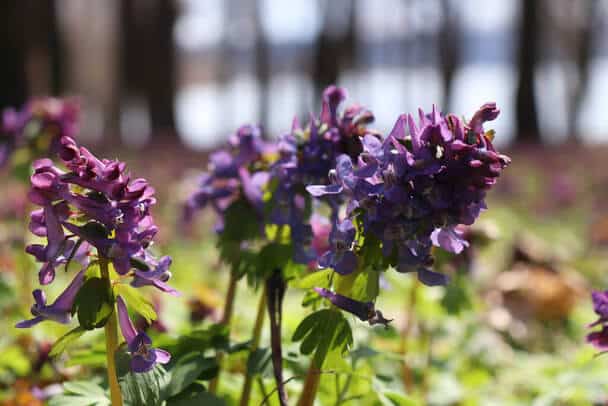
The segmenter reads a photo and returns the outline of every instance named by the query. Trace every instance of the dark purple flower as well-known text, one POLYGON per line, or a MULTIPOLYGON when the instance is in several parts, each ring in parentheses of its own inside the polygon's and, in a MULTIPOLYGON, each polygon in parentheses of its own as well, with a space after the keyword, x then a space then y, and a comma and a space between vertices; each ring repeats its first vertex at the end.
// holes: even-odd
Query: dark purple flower
POLYGON ((119 322, 121 330, 127 344, 128 350, 131 356, 131 360, 130 364, 132 372, 141 373, 146 372, 152 369, 156 363, 165 364, 170 361, 171 356, 167 351, 151 347, 152 343, 151 339, 146 333, 137 331, 134 326, 128 314, 127 308, 125 303, 121 296, 117 296, 117 305, 119 322))
POLYGON ((42 290, 38 289, 33 291, 33 295, 35 302, 31 308, 31 312, 34 318, 16 323, 16 328, 29 328, 45 320, 50 320, 65 324, 70 323, 72 306, 77 293, 84 282, 84 270, 81 270, 76 276, 67 288, 57 298, 51 305, 46 305, 46 295, 42 290))
POLYGON ((358 261, 357 257, 353 251, 354 240, 356 233, 355 227, 349 218, 338 223, 334 228, 330 234, 329 240, 330 246, 330 250, 323 255, 319 260, 319 267, 324 268, 331 268, 342 275, 350 274, 356 270, 358 261))
MULTIPOLYGON (((292 237, 310 244, 312 240, 299 236, 298 232, 308 232, 309 228, 302 225, 308 223, 309 219, 305 209, 311 196, 325 200, 332 208, 332 222, 336 221, 338 208, 344 198, 341 194, 347 189, 349 193, 363 193, 367 190, 368 182, 359 182, 358 172, 353 172, 352 159, 358 159, 363 151, 362 139, 375 133, 365 127, 373 121, 373 114, 360 106, 351 106, 340 113, 339 105, 346 97, 346 90, 331 85, 324 91, 321 112, 318 118, 311 115, 307 126, 301 127, 298 120, 294 119, 291 131, 280 138, 278 144, 279 158, 272 166, 271 175, 278 182, 270 204, 272 209, 270 217, 271 222, 290 226, 292 237)), ((293 258, 299 263, 306 257, 293 258)), ((362 157, 363 162, 368 162, 362 157)))
POLYGON ((420 280, 429 285, 444 284, 447 280, 446 276, 429 270, 433 262, 431 252, 432 244, 454 253, 460 253, 468 244, 456 229, 460 224, 471 225, 485 207, 485 192, 493 186, 501 172, 510 162, 509 158, 496 152, 491 142, 491 134, 483 131, 483 123, 497 117, 498 111, 494 104, 485 104, 467 125, 452 115, 443 116, 435 107, 429 115, 420 110, 418 125, 412 115, 401 115, 388 136, 382 141, 374 134, 363 135, 362 150, 356 159, 343 155, 339 156, 327 182, 306 187, 312 196, 327 198, 334 212, 340 201, 346 203, 348 218, 358 218, 362 226, 359 231, 363 236, 372 235, 379 241, 385 258, 401 272, 417 271, 420 280))
POLYGON ((380 311, 376 309, 373 302, 361 302, 333 292, 324 288, 313 288, 317 293, 330 301, 333 305, 358 317, 362 321, 367 321, 370 325, 381 324, 387 326, 392 320, 385 319, 380 311))
POLYGON ((195 212, 207 206, 213 207, 219 218, 215 229, 220 233, 223 228, 223 216, 225 211, 230 205, 241 197, 244 197, 261 218, 263 214, 263 194, 269 179, 269 175, 266 169, 265 156, 273 152, 273 147, 262 139, 261 130, 257 127, 247 125, 239 128, 235 134, 230 137, 228 149, 218 151, 211 154, 207 171, 201 175, 198 187, 185 204, 184 217, 185 222, 190 221, 195 212))
POLYGON ((603 352, 608 350, 608 326, 602 326, 602 329, 599 331, 595 331, 587 335, 586 339, 588 343, 592 345, 599 350, 603 352))
POLYGON ((171 273, 169 270, 172 260, 170 256, 165 256, 157 260, 145 253, 145 257, 141 258, 142 263, 152 268, 144 269, 136 269, 134 272, 134 277, 131 283, 133 287, 153 286, 162 291, 175 296, 179 296, 179 292, 165 283, 171 278, 171 273))
POLYGON ((596 321, 589 326, 590 327, 608 322, 608 291, 592 291, 592 300, 595 313, 600 317, 596 321))

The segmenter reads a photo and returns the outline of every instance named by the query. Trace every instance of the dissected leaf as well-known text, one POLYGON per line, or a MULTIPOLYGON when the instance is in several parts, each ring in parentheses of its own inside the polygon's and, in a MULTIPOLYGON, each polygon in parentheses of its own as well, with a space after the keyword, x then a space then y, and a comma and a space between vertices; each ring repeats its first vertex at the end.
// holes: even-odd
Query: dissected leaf
POLYGON ((50 357, 54 357, 64 352, 69 344, 76 340, 86 332, 86 329, 81 326, 78 326, 65 334, 56 341, 51 350, 49 354, 50 357))
POLYGON ((309 289, 315 287, 328 287, 330 275, 334 272, 330 269, 323 269, 325 270, 320 270, 310 273, 302 278, 294 282, 293 286, 297 288, 305 289, 309 289))
POLYGON ((130 372, 124 375, 119 381, 125 404, 132 406, 154 406, 161 405, 164 400, 162 395, 169 379, 169 375, 160 364, 156 364, 151 371, 140 373, 136 373, 130 372))
POLYGON ((204 357, 200 352, 193 352, 179 359, 170 371, 170 381, 165 391, 166 397, 172 397, 177 395, 190 385, 196 380, 200 378, 201 374, 216 371, 217 373, 218 365, 216 359, 211 357, 204 357))
POLYGON ((247 375, 253 375, 258 374, 263 372, 269 364, 271 357, 271 350, 268 348, 258 348, 252 352, 248 358, 247 363, 247 375))
POLYGON ((311 354, 314 350, 314 361, 318 367, 322 366, 329 351, 334 349, 343 351, 352 345, 353 340, 350 326, 340 311, 332 309, 322 309, 307 316, 295 330, 292 341, 302 341, 300 345, 300 352, 305 355, 311 354))
POLYGON ((136 289, 129 285, 123 284, 116 284, 114 287, 114 293, 123 297, 130 308, 139 314, 149 323, 157 319, 157 314, 153 305, 142 293, 140 290, 136 289))
POLYGON ((111 402, 107 395, 105 390, 96 383, 89 381, 74 381, 70 382, 65 382, 63 386, 65 393, 51 398, 48 402, 48 406, 103 406, 110 405, 111 402))

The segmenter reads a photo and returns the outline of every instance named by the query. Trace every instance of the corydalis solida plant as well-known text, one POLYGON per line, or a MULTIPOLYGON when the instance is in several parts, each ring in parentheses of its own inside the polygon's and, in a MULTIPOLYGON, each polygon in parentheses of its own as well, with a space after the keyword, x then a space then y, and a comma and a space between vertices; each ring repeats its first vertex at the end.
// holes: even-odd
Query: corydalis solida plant
MULTIPOLYGON (((417 272, 419 280, 428 286, 447 284, 447 277, 432 270, 433 259, 431 253, 433 245, 458 255, 468 244, 456 227, 462 224, 471 225, 485 207, 485 194, 495 183, 502 170, 510 163, 510 159, 496 151, 492 144, 493 132, 484 132, 483 123, 495 119, 500 112, 492 102, 480 108, 466 124, 453 114, 445 116, 434 108, 429 115, 420 110, 418 125, 412 115, 401 115, 390 134, 384 139, 374 135, 365 135, 362 140, 363 150, 355 160, 346 155, 338 156, 336 166, 330 173, 331 183, 327 185, 310 186, 306 189, 314 196, 327 199, 330 203, 338 197, 346 204, 346 217, 336 221, 330 236, 330 250, 319 259, 321 268, 331 268, 343 276, 355 273, 364 274, 369 278, 378 278, 378 272, 393 266, 398 272, 417 272)), ((335 305, 373 324, 388 322, 370 305, 376 298, 370 295, 353 299, 323 288, 316 291, 335 305)))
POLYGON ((77 145, 71 137, 63 136, 58 142, 57 155, 67 170, 62 170, 49 159, 40 159, 33 163, 34 172, 31 176, 31 188, 28 195, 31 202, 41 207, 31 213, 30 230, 35 235, 46 239, 46 244, 30 244, 25 250, 41 263, 39 278, 41 286, 54 282, 56 271, 63 266, 68 272, 70 263, 78 262, 81 268, 68 287, 51 305, 47 305, 45 294, 40 288, 34 291, 35 304, 30 308, 34 318, 17 323, 17 327, 26 328, 46 320, 67 324, 76 313, 80 325, 75 329, 82 332, 102 327, 106 328, 109 380, 114 405, 121 403, 114 362, 117 340, 115 305, 117 300, 120 326, 132 359, 132 372, 147 372, 157 363, 167 363, 170 357, 168 353, 151 347, 151 341, 145 333, 136 331, 129 319, 124 294, 135 296, 142 295, 132 288, 151 286, 175 296, 177 292, 166 283, 171 276, 169 269, 171 260, 168 256, 157 258, 150 251, 157 229, 149 209, 155 204, 154 189, 142 178, 131 180, 124 162, 96 158, 88 149, 77 145))
MULTIPOLYGON (((269 164, 270 179, 266 179, 268 160, 261 166, 248 162, 246 174, 263 167, 264 181, 256 184, 256 194, 244 193, 245 184, 238 170, 231 169, 229 177, 223 175, 224 161, 233 162, 240 154, 237 149, 230 154, 212 155, 210 174, 205 174, 200 188, 192 198, 212 205, 225 221, 238 196, 246 196, 250 205, 256 208, 248 214, 262 223, 254 234, 260 236, 263 224, 289 230, 287 240, 275 246, 284 250, 266 250, 272 243, 253 253, 264 259, 263 264, 277 281, 288 263, 315 264, 325 270, 314 291, 333 305, 308 315, 294 333, 294 341, 302 341, 301 352, 314 355, 301 404, 310 404, 314 398, 320 369, 329 350, 344 350, 353 342, 348 322, 337 309, 342 309, 371 324, 385 324, 389 322, 375 306, 379 291, 380 273, 392 267, 401 272, 417 272, 419 280, 428 285, 439 285, 447 282, 447 276, 433 271, 432 247, 437 246, 454 253, 460 253, 468 244, 462 237, 457 226, 472 224, 485 207, 485 195, 511 160, 497 152, 492 144, 493 133, 484 131, 483 123, 497 118, 499 111, 493 103, 485 104, 467 123, 453 115, 444 115, 435 109, 429 114, 420 111, 418 124, 411 115, 401 115, 390 134, 385 137, 366 126, 375 119, 369 110, 356 105, 340 111, 340 105, 346 97, 345 89, 331 86, 323 94, 321 114, 311 117, 304 127, 295 119, 291 131, 281 137, 271 151, 276 151, 276 160, 269 164), (329 213, 329 221, 322 216, 329 213)), ((295 274, 291 265, 289 279, 297 281, 307 276, 306 268, 295 274)), ((222 222, 220 241, 234 230, 222 222)), ((287 285, 278 284, 277 297, 282 297, 287 285)), ((280 318, 280 310, 274 306, 270 313, 280 318)), ((230 251, 222 251, 222 258, 230 261, 230 251)), ((280 369, 276 374, 279 391, 281 378, 280 369)), ((239 244, 252 241, 233 239, 239 244)))

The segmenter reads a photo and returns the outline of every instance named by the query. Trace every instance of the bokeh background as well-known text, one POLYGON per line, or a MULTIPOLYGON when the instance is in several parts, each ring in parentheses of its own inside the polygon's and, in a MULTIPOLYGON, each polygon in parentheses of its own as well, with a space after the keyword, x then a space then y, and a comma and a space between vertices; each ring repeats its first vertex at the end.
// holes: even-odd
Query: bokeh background
MULTIPOLYGON (((389 131, 399 114, 437 104, 442 110, 470 116, 485 101, 496 101, 503 113, 486 127, 496 129, 496 144, 514 160, 489 196, 489 207, 469 234, 473 248, 460 259, 438 258, 438 266, 455 277, 447 288, 415 289, 409 276, 389 272, 378 307, 395 320, 388 331, 353 321, 357 352, 345 361, 357 366, 350 390, 351 404, 416 404, 392 401, 405 393, 429 405, 599 405, 608 403, 608 361, 584 342, 588 324, 594 320, 589 291, 608 288, 608 101, 608 0, 223 0, 1 0, 0 5, 0 108, 22 105, 29 97, 50 95, 78 97, 82 111, 80 141, 101 155, 125 160, 135 175, 148 177, 158 192, 159 251, 173 256, 173 284, 183 292, 181 300, 154 299, 161 319, 153 327, 155 342, 166 343, 196 327, 220 319, 228 275, 214 248, 213 215, 208 212, 188 227, 178 223, 182 203, 196 182, 188 175, 205 168, 207 152, 223 142, 242 123, 261 123, 271 139, 290 129, 292 118, 318 111, 321 90, 334 82, 349 89, 347 104, 358 102, 376 113, 376 129, 389 131)), ((22 253, 27 234, 26 186, 3 177, 0 186, 0 328, 10 333, 0 335, 0 405, 37 405, 33 389, 56 390, 61 381, 103 376, 104 356, 99 336, 92 333, 68 356, 52 362, 47 358, 51 344, 67 330, 51 322, 30 331, 18 331, 11 326, 28 314, 37 266, 22 253)), ((297 376, 306 361, 290 338, 306 311, 301 305, 304 290, 289 289, 286 301, 284 329, 287 376, 297 376)), ((235 343, 249 339, 257 296, 241 282, 232 334, 235 343)), ((238 398, 247 357, 238 354, 230 357, 221 392, 231 405, 238 398)), ((325 404, 336 404, 333 376, 323 380, 319 398, 325 404)), ((294 400, 302 383, 296 378, 288 386, 294 400)), ((262 376, 262 386, 274 387, 269 368, 262 376)), ((261 402, 263 390, 255 390, 252 405, 261 402)), ((63 284, 51 287, 56 295, 63 284)), ((269 343, 266 330, 261 343, 269 343)))
POLYGON ((549 143, 574 142, 596 143, 608 140, 608 115, 603 114, 603 98, 608 92, 608 2, 604 0, 511 0, 495 2, 480 0, 331 0, 110 0, 90 3, 77 0, 5 0, 0 7, 0 59, 0 107, 19 105, 32 95, 79 95, 86 116, 84 137, 140 147, 158 138, 201 150, 219 143, 241 122, 261 122, 273 137, 286 130, 291 116, 317 110, 320 89, 333 82, 348 87, 351 99, 374 108, 378 129, 387 130, 399 113, 437 104, 443 110, 469 114, 484 101, 495 100, 504 112, 496 125, 500 145, 524 141, 549 143))

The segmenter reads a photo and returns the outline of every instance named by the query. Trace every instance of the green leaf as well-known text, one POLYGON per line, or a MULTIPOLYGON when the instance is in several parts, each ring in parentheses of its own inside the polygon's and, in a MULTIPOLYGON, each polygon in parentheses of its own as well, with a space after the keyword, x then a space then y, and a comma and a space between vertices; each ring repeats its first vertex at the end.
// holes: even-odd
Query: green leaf
POLYGON ((49 354, 50 357, 54 357, 64 352, 68 345, 79 338, 79 337, 83 335, 86 331, 82 326, 78 326, 65 334, 56 341, 51 350, 49 354))
POLYGON ((229 327, 218 324, 209 326, 208 328, 194 330, 179 337, 178 342, 172 346, 175 348, 169 348, 170 352, 174 353, 185 354, 193 352, 201 352, 208 349, 225 350, 229 349, 228 328, 229 327))
POLYGON ((72 313, 77 313, 80 325, 85 329, 90 330, 104 326, 107 320, 114 311, 114 297, 110 288, 108 285, 107 280, 95 277, 86 280, 76 296, 72 310, 72 313))
POLYGON ((260 251, 258 255, 259 269, 260 276, 265 276, 277 269, 283 269, 290 261, 292 257, 292 253, 293 249, 291 245, 272 242, 273 243, 266 244, 260 251))
POLYGON ((328 287, 329 283, 329 278, 333 271, 330 269, 326 269, 313 272, 296 281, 293 285, 294 287, 304 289, 309 289, 315 287, 328 287))
POLYGON ((236 201, 229 206, 224 213, 224 227, 220 237, 221 241, 243 242, 257 238, 261 236, 259 218, 254 214, 254 210, 250 203, 244 197, 236 201))
POLYGON ((101 396, 105 396, 105 390, 101 387, 95 383, 88 381, 75 381, 71 382, 66 382, 63 384, 65 391, 69 393, 86 395, 101 396))
POLYGON ((451 315, 457 315, 464 311, 472 308, 471 292, 467 281, 460 272, 456 272, 452 280, 445 288, 445 292, 441 302, 442 307, 451 315))
POLYGON ((10 303, 12 303, 14 299, 14 292, 10 285, 3 279, 5 278, 0 278, 0 305, 4 305, 10 303))
POLYGON ((193 352, 179 359, 175 365, 170 371, 171 379, 165 391, 167 397, 172 397, 180 393, 186 388, 199 378, 202 374, 214 371, 217 372, 218 366, 217 362, 215 358, 205 357, 200 352, 193 352))
POLYGON ((266 368, 269 364, 272 354, 270 348, 258 348, 250 354, 247 361, 247 375, 251 376, 262 373, 266 368))
POLYGON ((71 382, 65 382, 63 385, 65 393, 51 398, 48 403, 49 406, 103 406, 110 405, 111 401, 107 396, 105 390, 96 383, 89 381, 75 381, 71 382))
POLYGON ((123 284, 116 284, 114 287, 114 291, 115 295, 120 295, 126 302, 130 308, 142 316, 149 324, 153 321, 157 319, 157 314, 152 303, 142 294, 140 290, 136 289, 129 285, 123 284))
POLYGON ((352 345, 353 341, 351 327, 340 311, 333 309, 322 309, 307 316, 295 330, 292 341, 302 341, 300 347, 300 352, 305 355, 311 354, 314 350, 314 356, 313 360, 318 367, 322 366, 328 353, 332 350, 336 350, 342 352, 352 345))
POLYGON ((210 393, 201 391, 201 392, 192 393, 181 395, 167 401, 167 406, 198 406, 202 405, 207 406, 227 406, 225 401, 210 393))
POLYGON ((143 373, 134 373, 130 372, 123 376, 119 381, 125 404, 132 406, 152 406, 161 405, 164 399, 162 395, 164 390, 168 383, 169 375, 160 364, 156 364, 151 371, 143 373))

